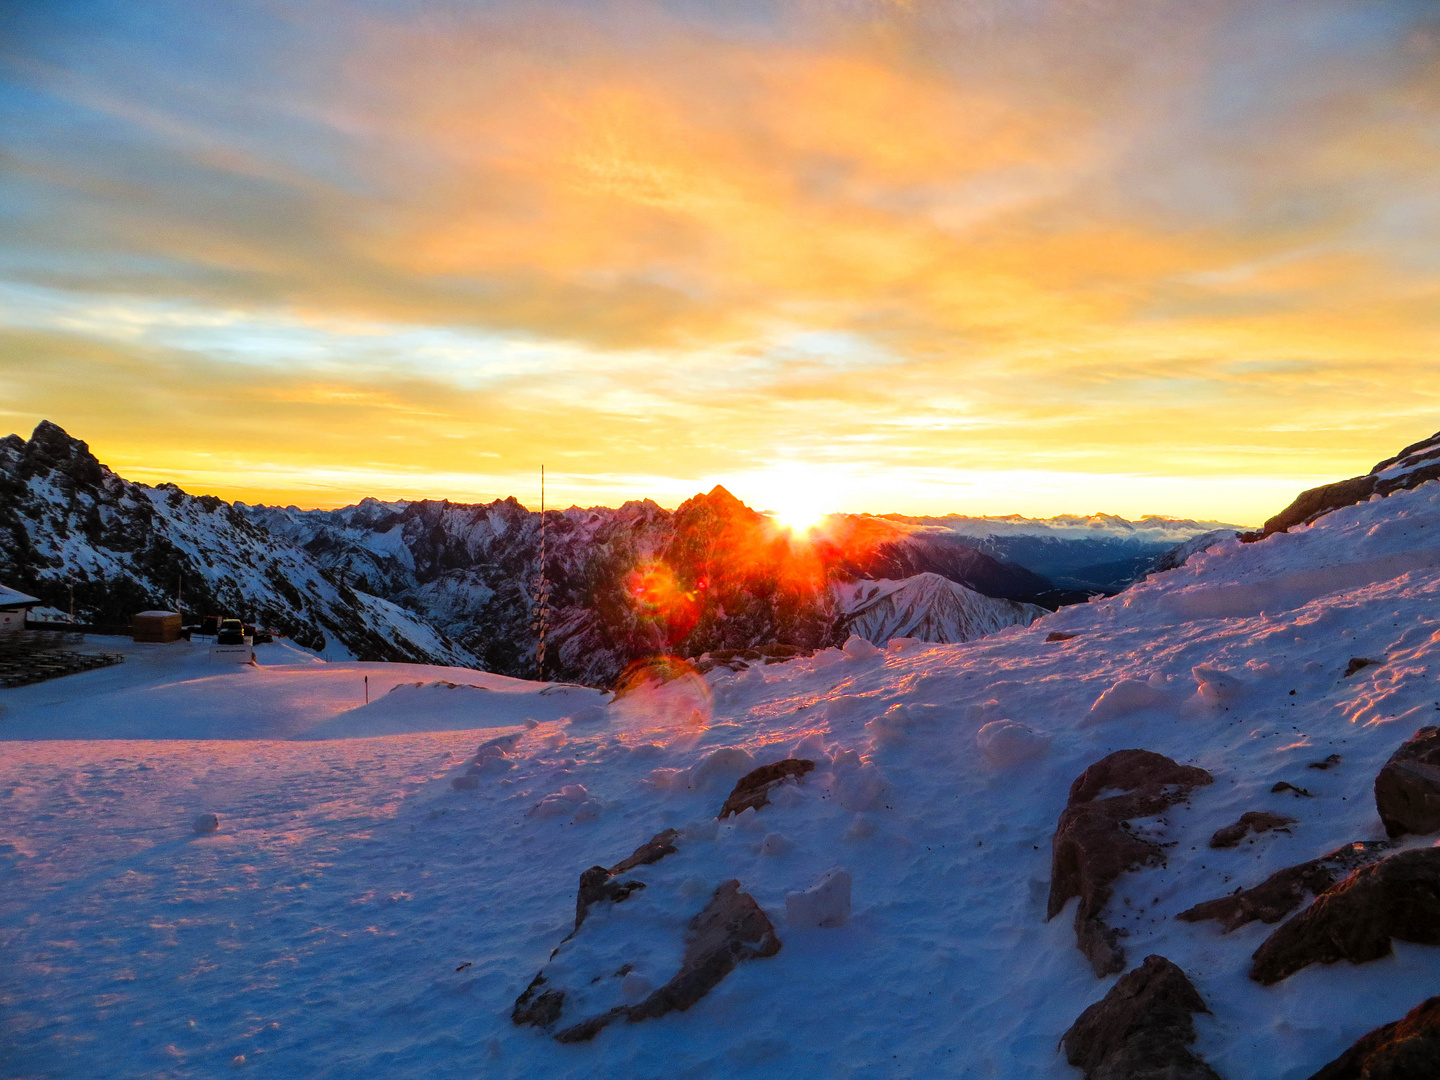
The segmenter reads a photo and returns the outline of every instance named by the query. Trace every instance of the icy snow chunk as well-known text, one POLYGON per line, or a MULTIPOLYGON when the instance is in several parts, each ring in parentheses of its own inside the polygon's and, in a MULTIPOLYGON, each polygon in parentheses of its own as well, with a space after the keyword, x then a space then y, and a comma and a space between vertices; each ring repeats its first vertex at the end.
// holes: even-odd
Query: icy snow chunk
POLYGON ((869 815, 862 813, 857 813, 844 834, 844 839, 851 841, 857 841, 871 838, 877 833, 877 826, 869 815))
POLYGON ((691 821, 681 827, 679 838, 683 844, 700 841, 713 841, 718 837, 719 823, 715 818, 706 818, 699 821, 691 821))
POLYGON ((823 764, 826 758, 824 737, 819 732, 814 732, 796 741, 787 753, 787 758, 798 758, 816 761, 817 766, 823 764))
POLYGON ((886 646, 887 651, 894 652, 899 652, 920 645, 925 644, 922 640, 914 637, 894 637, 889 639, 886 646))
POLYGON ((588 798, 588 790, 582 785, 577 784, 563 786, 560 792, 547 795, 526 814, 527 817, 548 818, 574 813, 588 798))
POLYGON ((1197 696, 1202 700, 1212 704, 1221 704, 1234 700, 1244 688, 1244 684, 1234 676, 1226 672, 1207 665, 1198 665, 1192 668, 1192 674, 1197 683, 1197 696))
POLYGON ((835 928, 847 924, 851 911, 852 879, 850 872, 837 866, 826 872, 809 889, 788 893, 785 898, 787 923, 793 928, 835 928))
POLYGON ((794 783, 782 783, 770 793, 770 805, 783 809, 793 808, 804 804, 805 797, 798 785, 794 783))
POLYGON ((734 816, 733 821, 738 829, 748 832, 758 832, 765 830, 765 825, 760 820, 757 812, 754 807, 747 807, 738 814, 734 816))
POLYGON ((213 833, 219 829, 219 820, 216 814, 210 813, 203 813, 195 816, 192 822, 192 827, 195 834, 202 835, 213 833))
POLYGON ((852 634, 843 645, 843 651, 851 660, 863 660, 871 658, 879 654, 881 650, 871 642, 857 635, 852 634))
POLYGON ((1143 709, 1164 704, 1168 699, 1166 693, 1148 681, 1144 682, 1132 679, 1122 679, 1103 692, 1095 701, 1086 717, 1081 722, 1083 726, 1112 719, 1143 709))
POLYGON ((602 806, 598 800, 591 798, 584 801, 579 804, 572 819, 572 823, 581 823, 593 821, 599 818, 602 806))
POLYGON ((647 784, 659 790, 672 790, 684 784, 686 779, 686 771, 672 768, 658 768, 651 771, 641 784, 647 784))
POLYGON ((837 798, 842 808, 850 812, 857 812, 876 808, 886 788, 879 770, 873 765, 867 763, 857 768, 848 768, 836 773, 837 798))
POLYGON ((514 762, 502 756, 486 756, 466 770, 468 775, 496 774, 511 770, 516 767, 514 762))
POLYGON ((847 654, 838 648, 830 647, 819 651, 810 659, 812 669, 818 670, 832 665, 845 659, 847 654))
POLYGON ((705 790, 723 785, 731 785, 755 767, 754 758, 741 748, 720 748, 711 753, 689 771, 686 785, 693 790, 705 790))
POLYGON ((793 842, 781 834, 772 832, 766 835, 759 846, 758 854, 769 856, 782 856, 793 850, 795 846, 793 842))
POLYGON ((605 710, 599 706, 589 705, 581 708, 572 713, 568 720, 569 726, 593 726, 605 723, 607 716, 605 710))
POLYGON ((1007 719, 1002 719, 985 724, 976 735, 976 743, 982 754, 991 765, 999 767, 1008 767, 1041 757, 1049 750, 1051 736, 1039 732, 1025 724, 1007 719))

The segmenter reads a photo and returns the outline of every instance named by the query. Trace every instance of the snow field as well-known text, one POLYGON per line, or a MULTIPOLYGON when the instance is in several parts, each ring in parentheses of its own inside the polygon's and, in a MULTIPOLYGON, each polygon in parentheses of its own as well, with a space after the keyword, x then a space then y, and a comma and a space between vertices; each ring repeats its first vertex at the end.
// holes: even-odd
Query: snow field
MULTIPOLYGON (((1167 845, 1168 866, 1122 876, 1106 918, 1124 930, 1129 967, 1156 951, 1183 967, 1209 1005, 1196 1048, 1226 1080, 1302 1080, 1367 1031, 1440 990, 1440 950, 1397 943, 1394 956, 1368 965, 1314 966, 1269 989, 1245 978, 1250 954, 1272 928, 1178 923, 1175 913, 1349 841, 1383 836, 1369 789, 1382 762, 1420 725, 1440 722, 1440 573, 1427 560, 1440 538, 1440 484, 1332 513, 1311 527, 1249 546, 1226 545, 1120 595, 965 644, 818 656, 708 679, 708 696, 687 685, 566 721, 594 702, 512 683, 484 731, 449 732, 440 690, 416 702, 409 734, 327 741, 78 741, 159 732, 214 722, 202 702, 266 690, 274 732, 309 733, 356 707, 338 696, 364 665, 319 665, 116 686, 117 667, 0 694, 0 840, 9 865, 0 911, 7 1066, 14 1076, 208 1077, 233 1067, 258 1076, 749 1077, 760 1068, 792 1077, 1077 1077, 1055 1049, 1061 1032, 1108 989, 1074 946, 1073 906, 1046 924, 1050 837, 1074 776, 1109 751, 1138 746, 1211 771, 1216 781, 1139 828, 1167 845), (689 1012, 608 1028, 591 1043, 563 1046, 508 1019, 512 1002, 573 925, 576 879, 590 864, 612 865, 665 826, 680 829, 679 853, 627 875, 651 885, 620 905, 593 907, 573 962, 589 971, 635 970, 595 985, 596 1008, 663 983, 675 969, 686 923, 721 881, 735 876, 771 917, 784 944, 778 956, 743 963, 689 1012), (818 768, 758 812, 712 821, 735 774, 802 750, 818 768), (836 928, 791 925, 786 900, 838 866, 853 877, 850 919, 836 928), (1286 813, 1299 823, 1217 852, 1208 838, 1248 809, 1286 813), (467 791, 451 787, 487 739, 514 733, 514 746, 467 791), (578 785, 594 814, 531 814, 537 805, 578 785), (196 836, 191 820, 215 812, 219 831, 196 836), (1269 790, 1280 779, 1309 790, 1310 798, 1269 790), (1383 661, 1345 678, 1356 655, 1383 661), (1328 771, 1307 768, 1335 752, 1343 760, 1328 771), (70 742, 33 740, 58 728, 70 742)), ((399 665, 393 682, 478 682, 475 672, 399 665)))

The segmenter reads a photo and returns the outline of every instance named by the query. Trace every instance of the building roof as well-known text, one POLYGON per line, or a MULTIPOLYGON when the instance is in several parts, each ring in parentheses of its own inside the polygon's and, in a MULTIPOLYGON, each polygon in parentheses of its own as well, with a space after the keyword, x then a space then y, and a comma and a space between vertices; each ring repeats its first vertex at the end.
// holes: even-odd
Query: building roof
POLYGON ((38 605, 43 601, 37 598, 2 585, 0 585, 0 608, 26 608, 38 605))

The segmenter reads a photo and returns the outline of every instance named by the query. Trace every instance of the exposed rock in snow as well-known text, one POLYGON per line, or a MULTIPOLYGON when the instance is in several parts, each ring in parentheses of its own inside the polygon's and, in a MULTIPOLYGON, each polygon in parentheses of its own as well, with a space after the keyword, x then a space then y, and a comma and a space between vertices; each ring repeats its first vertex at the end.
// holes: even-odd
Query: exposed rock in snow
POLYGON ((1101 1001, 1087 1008, 1063 1037, 1062 1044, 1069 1064, 1083 1069, 1087 1080, 1219 1080, 1218 1074, 1188 1048, 1197 1038, 1191 1014, 1210 1011, 1184 971, 1163 956, 1151 955, 1139 966, 1120 978, 1101 1001))
POLYGON ((1212 783, 1213 777, 1203 769, 1180 765, 1165 756, 1142 750, 1123 750, 1112 753, 1089 767, 1075 780, 1052 841, 1052 866, 1047 918, 1057 916, 1071 897, 1080 897, 1075 918, 1077 943, 1099 977, 1124 969, 1124 956, 1119 933, 1101 918, 1112 891, 1111 885, 1123 873, 1138 866, 1155 866, 1164 864, 1164 851, 1159 844, 1129 833, 1122 824, 1134 818, 1150 817, 1189 797, 1194 786, 1212 783), (1098 798, 1104 791, 1117 789, 1127 794, 1098 798))
POLYGON ((918 639, 928 642, 951 643, 969 641, 1013 625, 1026 625, 1049 612, 1038 605, 988 597, 933 572, 899 580, 860 581, 838 586, 842 616, 841 625, 856 637, 879 646, 898 638, 918 639))
POLYGON ((1247 811, 1235 823, 1218 830, 1212 835, 1209 847, 1219 849, 1235 847, 1250 833, 1260 834, 1275 829, 1283 830, 1285 826, 1296 823, 1296 819, 1261 811, 1247 811))
POLYGON ((1343 958, 1357 965, 1391 955, 1393 939, 1440 946, 1440 847, 1400 852, 1359 869, 1315 898, 1310 906, 1271 934, 1255 953, 1249 977, 1264 985, 1271 985, 1314 963, 1333 963, 1343 958))
POLYGON ((662 1016, 672 1011, 688 1009, 715 987, 742 961, 772 956, 780 951, 781 943, 770 920, 751 896, 741 891, 738 879, 721 883, 708 905, 691 921, 681 968, 670 981, 636 1005, 620 1006, 556 1033, 557 1042, 588 1042, 605 1027, 622 1017, 632 1023, 662 1016))
POLYGON ((1361 1038, 1339 1057, 1311 1076, 1310 1080, 1418 1080, 1440 1076, 1440 995, 1424 1000, 1401 1019, 1376 1028, 1361 1038))
POLYGON ((1369 474, 1303 491, 1289 507, 1268 520, 1258 532, 1246 535, 1245 539, 1256 540, 1311 522, 1335 510, 1362 502, 1376 495, 1385 496, 1440 478, 1440 431, 1429 438, 1407 447, 1397 455, 1378 463, 1369 474))
POLYGON ((613 867, 608 871, 612 876, 627 872, 639 866, 652 864, 667 856, 675 853, 677 849, 674 842, 679 835, 678 831, 672 828, 659 832, 649 841, 639 847, 629 856, 613 867))
POLYGON ((716 817, 721 819, 750 810, 757 810, 767 805, 772 791, 791 778, 798 780, 815 768, 815 762, 805 759, 788 758, 755 769, 738 780, 716 817))
POLYGON ((1228 933, 1253 921, 1273 924, 1301 905, 1307 893, 1317 896, 1358 867, 1369 865, 1384 857, 1393 845, 1386 841, 1361 841, 1344 845, 1319 858, 1279 870, 1257 886, 1198 904, 1176 915, 1183 921, 1195 922, 1213 919, 1221 922, 1223 932, 1228 933))
POLYGON ((1440 727, 1428 726, 1420 729, 1395 752, 1376 777, 1374 791, 1376 805, 1388 835, 1393 838, 1408 833, 1426 835, 1440 831, 1440 727))
POLYGON ((786 893, 786 924, 793 928, 831 928, 843 926, 848 922, 851 911, 852 877, 847 870, 837 867, 825 872, 808 890, 786 893))

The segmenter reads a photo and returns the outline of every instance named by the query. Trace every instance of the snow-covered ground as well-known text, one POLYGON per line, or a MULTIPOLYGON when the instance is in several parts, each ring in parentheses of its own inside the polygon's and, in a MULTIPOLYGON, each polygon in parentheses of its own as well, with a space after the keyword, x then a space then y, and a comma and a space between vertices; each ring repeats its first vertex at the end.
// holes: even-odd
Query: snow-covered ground
POLYGON ((1051 835, 1074 776, 1110 750, 1140 746, 1210 770, 1216 781, 1144 828, 1168 844, 1168 866, 1122 876, 1108 910, 1133 966, 1157 952, 1183 967, 1208 1003, 1196 1048, 1226 1080, 1300 1080, 1365 1033, 1440 990, 1440 949, 1397 943, 1394 957, 1364 965, 1313 966, 1268 989, 1246 979, 1250 954, 1272 928, 1179 923, 1175 913, 1351 840, 1383 837, 1370 790, 1379 765, 1419 726, 1440 721, 1440 483, 1333 512, 1312 526, 1247 546, 1229 542, 1125 593, 964 644, 860 648, 685 682, 597 709, 598 695, 447 668, 319 663, 298 653, 264 655, 259 668, 218 672, 188 646, 152 647, 123 665, 0 694, 0 1002, 7 1077, 720 1077, 1074 1077, 1056 1042, 1082 1009, 1107 991, 1075 946, 1071 909, 1045 922, 1051 835), (614 864, 667 825, 682 829, 678 854, 626 874, 651 886, 610 910, 596 906, 571 951, 571 970, 626 954, 640 983, 669 979, 689 920, 721 881, 736 877, 773 920, 784 946, 776 956, 744 962, 690 1011, 605 1029, 593 1042, 565 1045, 509 1021, 511 1004, 573 926, 577 877, 588 866, 614 864), (741 749, 763 764, 798 747, 818 768, 759 812, 709 828, 744 760, 733 753, 691 772, 718 749, 741 749), (839 929, 788 926, 785 897, 838 865, 854 876, 854 915, 839 929), (1209 849, 1209 835, 1247 810, 1282 812, 1300 823, 1229 850, 1209 849), (453 787, 481 741, 514 733, 510 757, 489 759, 470 790, 453 787), (219 814, 219 832, 196 836, 190 822, 201 811, 219 814), (1279 779, 1310 790, 1311 799, 1269 790, 1279 779), (1353 656, 1384 662, 1344 678, 1353 656), (1306 767, 1333 753, 1342 761, 1324 772, 1306 767))

